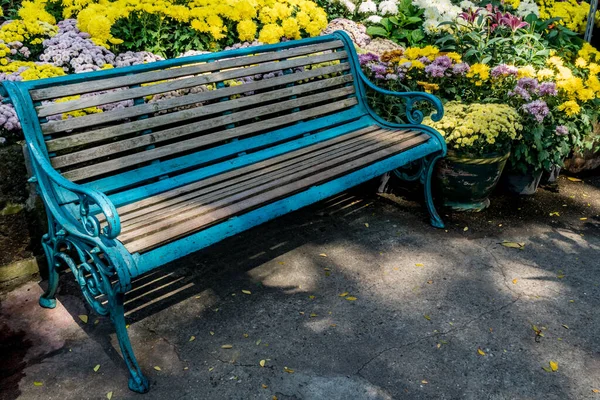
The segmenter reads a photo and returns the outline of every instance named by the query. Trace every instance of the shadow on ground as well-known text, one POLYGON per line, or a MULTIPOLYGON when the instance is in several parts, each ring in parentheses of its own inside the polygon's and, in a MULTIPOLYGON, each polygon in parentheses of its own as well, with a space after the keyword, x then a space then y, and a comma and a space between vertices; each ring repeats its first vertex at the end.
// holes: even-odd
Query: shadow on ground
POLYGON ((479 214, 446 215, 447 230, 430 228, 421 203, 392 196, 365 195, 364 187, 283 217, 139 278, 127 298, 126 308, 130 334, 140 365, 151 381, 151 392, 143 396, 128 391, 126 371, 109 321, 90 312, 68 274, 61 279, 60 304, 55 310, 41 310, 36 304, 41 288, 33 283, 3 297, 0 315, 3 365, 0 369, 1 399, 104 398, 111 391, 114 398, 179 399, 337 399, 582 399, 599 397, 592 390, 600 388, 599 253, 600 182, 573 182, 562 179, 559 193, 542 190, 535 198, 517 200, 500 195, 495 197, 490 211, 479 214), (525 242, 525 250, 508 248, 500 244, 504 240, 525 242), (560 365, 557 372, 545 372, 551 360, 560 365), (86 325, 78 315, 90 315, 86 325))

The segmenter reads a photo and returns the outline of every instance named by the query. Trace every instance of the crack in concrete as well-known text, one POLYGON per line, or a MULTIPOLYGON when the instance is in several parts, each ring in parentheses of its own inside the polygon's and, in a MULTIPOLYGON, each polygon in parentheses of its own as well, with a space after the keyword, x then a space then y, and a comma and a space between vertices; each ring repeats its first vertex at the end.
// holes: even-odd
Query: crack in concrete
POLYGON ((501 311, 513 305, 521 299, 518 296, 517 298, 501 306, 484 312, 475 317, 463 324, 463 326, 450 329, 446 331, 433 333, 426 335, 411 342, 398 346, 390 347, 382 350, 365 362, 354 374, 362 377, 361 371, 376 359, 385 353, 390 351, 397 350, 414 345, 427 339, 434 337, 439 337, 448 335, 468 329, 470 324, 477 320, 481 319, 484 316, 501 311))

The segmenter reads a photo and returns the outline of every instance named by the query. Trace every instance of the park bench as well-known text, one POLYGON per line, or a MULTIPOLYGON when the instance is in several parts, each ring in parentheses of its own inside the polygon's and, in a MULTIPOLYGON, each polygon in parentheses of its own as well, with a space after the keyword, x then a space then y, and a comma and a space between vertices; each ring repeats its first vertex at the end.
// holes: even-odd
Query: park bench
POLYGON ((414 107, 416 102, 428 102, 435 110, 434 121, 443 116, 441 101, 431 94, 390 92, 376 87, 362 74, 353 43, 343 31, 331 35, 73 75, 27 82, 2 82, 0 95, 14 104, 23 128, 32 171, 30 182, 35 184, 47 210, 48 233, 43 236, 43 245, 49 264, 48 288, 39 301, 43 307, 55 308, 59 268, 70 267, 90 306, 100 315, 109 315, 115 327, 122 354, 130 372, 129 387, 136 392, 146 392, 149 384, 137 364, 126 329, 123 300, 135 277, 264 222, 339 193, 385 173, 411 165, 411 173, 401 175, 424 183, 426 204, 434 227, 444 226, 432 203, 431 180, 434 163, 447 152, 444 140, 435 129, 422 125, 423 113, 414 107), (366 89, 406 99, 406 124, 388 123, 378 116, 366 103, 366 89))

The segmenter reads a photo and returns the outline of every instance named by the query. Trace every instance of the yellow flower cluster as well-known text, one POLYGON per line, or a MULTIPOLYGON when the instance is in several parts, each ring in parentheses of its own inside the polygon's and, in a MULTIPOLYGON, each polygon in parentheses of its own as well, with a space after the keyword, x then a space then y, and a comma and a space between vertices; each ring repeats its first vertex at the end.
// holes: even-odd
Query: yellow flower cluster
MULTIPOLYGON (((558 17, 562 19, 557 22, 575 32, 584 33, 586 27, 587 19, 590 10, 590 6, 589 2, 573 0, 558 1, 556 0, 536 0, 539 6, 540 18, 547 19, 558 17)), ((600 13, 596 13, 596 25, 600 25, 600 13)))
POLYGON ((0 41, 5 43, 20 42, 29 45, 34 45, 41 44, 44 38, 54 36, 58 30, 56 26, 44 21, 30 20, 19 20, 13 20, 3 25, 0 29, 0 41))
POLYGON ((490 76, 490 68, 487 64, 476 63, 471 66, 469 72, 467 72, 466 77, 471 79, 475 81, 475 86, 481 86, 484 82, 488 80, 490 76))
POLYGON ((413 47, 409 47, 404 50, 397 50, 386 52, 382 55, 382 61, 389 62, 400 65, 410 62, 411 64, 410 69, 425 69, 425 64, 418 59, 425 57, 432 61, 438 56, 446 55, 456 63, 462 62, 461 57, 458 53, 453 52, 447 53, 441 53, 437 47, 430 45, 422 48, 413 47))
POLYGON ((120 42, 118 38, 114 38, 110 32, 112 26, 118 20, 136 13, 145 12, 188 24, 196 31, 208 34, 215 42, 228 36, 228 26, 235 25, 235 31, 241 41, 251 41, 257 38, 258 32, 258 40, 265 43, 278 43, 283 36, 292 39, 298 39, 304 36, 317 36, 328 24, 326 12, 314 2, 310 0, 231 0, 227 1, 213 0, 193 0, 184 6, 172 0, 63 0, 65 18, 77 15, 79 29, 90 34, 95 43, 106 47, 120 42))
MULTIPOLYGON (((67 112, 62 114, 61 116, 62 120, 84 116, 90 114, 100 113, 104 111, 97 107, 89 107, 83 109, 67 112)), ((75 96, 70 96, 62 98, 56 100, 56 103, 61 103, 73 100, 79 99, 81 95, 73 95, 75 96)))
MULTIPOLYGON (((595 59, 594 56, 590 56, 591 50, 585 47, 587 53, 581 54, 574 62, 578 73, 574 73, 570 68, 566 66, 564 60, 557 56, 550 57, 547 61, 548 68, 541 69, 537 72, 538 78, 541 74, 553 77, 560 94, 568 99, 567 103, 559 110, 567 112, 568 116, 577 115, 580 111, 580 104, 577 102, 585 102, 600 98, 600 82, 597 75, 600 70, 600 65, 589 61, 595 59), (571 106, 573 102, 577 107, 571 106)), ((593 47, 588 45, 594 51, 593 47)))
POLYGON ((507 143, 513 140, 517 139, 522 128, 517 110, 505 104, 465 104, 460 102, 452 101, 445 104, 445 116, 440 122, 434 122, 428 117, 424 122, 438 130, 444 137, 449 147, 456 149, 467 150, 474 147, 482 148, 488 145, 507 143))
POLYGON ((65 75, 64 70, 51 64, 38 63, 25 61, 14 61, 0 67, 0 73, 4 73, 9 74, 17 72, 22 69, 19 73, 23 80, 33 80, 65 75))

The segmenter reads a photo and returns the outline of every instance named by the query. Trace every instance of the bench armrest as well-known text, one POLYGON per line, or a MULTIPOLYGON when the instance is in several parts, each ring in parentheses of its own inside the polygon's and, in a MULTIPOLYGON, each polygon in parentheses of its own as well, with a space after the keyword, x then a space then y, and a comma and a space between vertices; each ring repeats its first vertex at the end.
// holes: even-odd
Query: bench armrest
POLYGON ((406 98, 406 115, 410 123, 417 125, 422 123, 424 116, 423 112, 413 108, 414 103, 424 101, 432 104, 436 111, 431 117, 432 121, 437 121, 441 120, 444 114, 444 109, 441 101, 437 96, 423 92, 399 92, 387 90, 379 87, 369 80, 369 79, 359 67, 358 72, 359 76, 366 86, 382 94, 387 95, 406 98))
POLYGON ((116 208, 105 194, 97 190, 81 186, 70 181, 65 178, 56 171, 33 143, 28 142, 27 147, 33 159, 31 160, 40 168, 36 168, 38 173, 43 173, 45 177, 60 187, 77 195, 79 199, 79 213, 78 217, 86 234, 95 238, 102 235, 109 239, 114 239, 120 234, 121 228, 120 220, 116 208), (97 206, 101 213, 105 216, 107 225, 103 228, 98 220, 95 216, 90 214, 90 205, 97 206))

